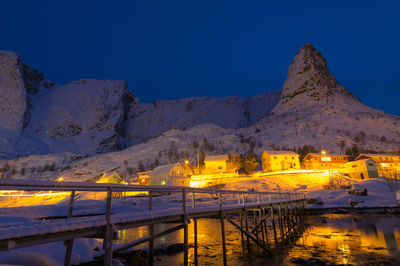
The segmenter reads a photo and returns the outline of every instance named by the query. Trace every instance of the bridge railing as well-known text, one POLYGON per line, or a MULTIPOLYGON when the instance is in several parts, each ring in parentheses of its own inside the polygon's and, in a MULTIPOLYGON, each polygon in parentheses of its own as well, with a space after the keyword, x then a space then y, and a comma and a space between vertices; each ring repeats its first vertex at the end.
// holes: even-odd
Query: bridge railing
POLYGON ((208 206, 223 208, 229 206, 243 206, 276 203, 285 201, 304 200, 306 196, 302 193, 286 192, 266 192, 250 190, 246 191, 240 190, 229 190, 206 188, 199 188, 179 186, 154 186, 105 183, 73 182, 39 181, 13 180, 0 180, 0 190, 25 191, 31 192, 44 191, 55 191, 70 192, 70 198, 67 218, 72 217, 72 210, 73 210, 76 192, 102 192, 107 193, 106 201, 105 214, 107 222, 110 222, 111 210, 111 203, 114 192, 143 192, 148 194, 148 211, 154 211, 153 198, 158 196, 172 194, 172 195, 181 194, 182 211, 186 213, 191 210, 196 209, 197 206, 205 206, 203 201, 206 193, 213 203, 207 202, 208 206))

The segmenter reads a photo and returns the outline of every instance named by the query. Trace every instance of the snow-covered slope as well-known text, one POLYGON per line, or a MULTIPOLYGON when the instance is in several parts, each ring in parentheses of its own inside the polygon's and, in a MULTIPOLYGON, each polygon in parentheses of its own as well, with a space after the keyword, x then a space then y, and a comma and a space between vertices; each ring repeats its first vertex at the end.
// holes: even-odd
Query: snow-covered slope
POLYGON ((259 120, 269 113, 279 100, 281 92, 276 91, 247 98, 242 98, 234 96, 223 98, 214 98, 206 97, 164 101, 157 101, 152 104, 141 104, 131 110, 129 119, 127 125, 127 130, 128 138, 131 144, 137 144, 155 137, 159 136, 164 132, 174 128, 180 129, 184 130, 200 124, 214 124, 226 128, 236 128, 245 127, 251 125, 259 120))

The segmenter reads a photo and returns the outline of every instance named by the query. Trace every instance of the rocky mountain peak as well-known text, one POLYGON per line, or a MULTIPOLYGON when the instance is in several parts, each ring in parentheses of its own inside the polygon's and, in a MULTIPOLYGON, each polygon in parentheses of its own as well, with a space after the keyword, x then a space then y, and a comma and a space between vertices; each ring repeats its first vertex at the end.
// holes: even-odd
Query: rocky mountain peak
POLYGON ((287 74, 287 78, 283 86, 280 102, 279 102, 274 110, 275 113, 277 113, 289 111, 295 107, 310 107, 314 105, 320 105, 330 103, 334 104, 338 99, 342 102, 359 102, 358 98, 348 91, 337 82, 334 76, 330 73, 325 60, 321 53, 314 48, 310 43, 306 43, 297 53, 290 66, 287 74))

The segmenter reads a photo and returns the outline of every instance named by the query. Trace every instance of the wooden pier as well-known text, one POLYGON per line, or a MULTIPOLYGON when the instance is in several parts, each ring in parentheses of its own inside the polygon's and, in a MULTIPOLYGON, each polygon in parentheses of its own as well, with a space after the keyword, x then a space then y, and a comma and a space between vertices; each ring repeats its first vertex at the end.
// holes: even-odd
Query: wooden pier
MULTIPOLYGON (((197 223, 199 219, 208 218, 214 218, 220 220, 221 232, 221 251, 223 264, 227 266, 227 257, 225 235, 225 226, 227 222, 233 225, 240 232, 243 252, 251 257, 251 243, 259 248, 265 255, 269 255, 273 252, 270 247, 273 241, 275 247, 286 243, 301 224, 305 200, 304 194, 211 189, 203 188, 152 186, 90 183, 76 182, 31 182, 19 180, 0 180, 0 190, 27 191, 62 191, 70 193, 69 203, 64 217, 43 220, 44 217, 27 225, 23 224, 13 227, 7 234, 0 223, 0 252, 30 246, 60 241, 64 241, 66 251, 64 265, 70 265, 73 243, 75 238, 103 238, 103 250, 100 256, 104 261, 104 265, 111 265, 113 256, 123 251, 147 242, 149 249, 148 264, 153 266, 154 256, 154 240, 160 237, 179 230, 183 230, 184 259, 183 264, 188 266, 188 224, 193 221, 194 231, 194 264, 198 265, 198 233, 197 223), (85 192, 100 192, 107 193, 103 213, 88 213, 84 215, 74 215, 74 207, 78 193, 85 192), (118 197, 118 201, 125 200, 124 192, 147 192, 146 206, 135 206, 137 210, 130 209, 126 211, 112 209, 112 199, 118 197), (118 231, 148 225, 149 234, 125 244, 113 245, 118 231), (173 223, 179 224, 162 232, 154 233, 154 225, 163 223, 173 223), (155 197, 171 199, 174 205, 168 206, 155 206, 154 201, 155 197), (35 228, 30 233, 29 227, 35 228)), ((7 215, 8 207, 0 210, 0 215, 7 215)), ((199 232, 205 234, 208 232, 199 232)))

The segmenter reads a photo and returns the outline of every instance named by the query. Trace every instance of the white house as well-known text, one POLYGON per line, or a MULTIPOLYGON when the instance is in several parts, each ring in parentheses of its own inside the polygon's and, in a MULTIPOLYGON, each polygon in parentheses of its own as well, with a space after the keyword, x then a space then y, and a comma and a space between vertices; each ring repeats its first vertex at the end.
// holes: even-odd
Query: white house
POLYGON ((155 168, 150 172, 149 177, 149 185, 155 185, 178 186, 190 186, 190 179, 187 175, 185 169, 178 163, 166 165, 159 166, 155 168))

